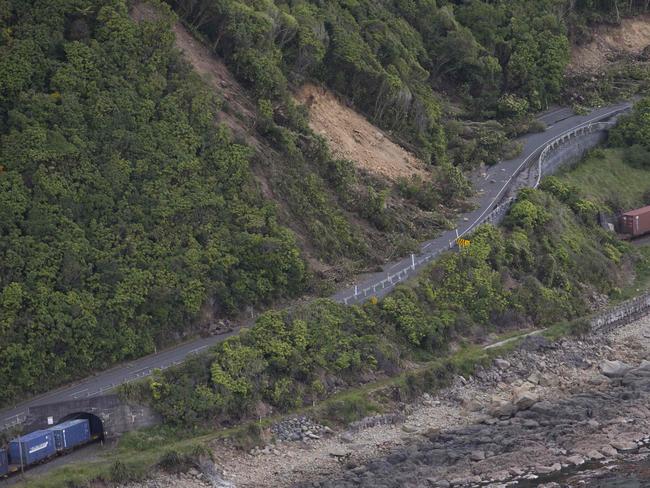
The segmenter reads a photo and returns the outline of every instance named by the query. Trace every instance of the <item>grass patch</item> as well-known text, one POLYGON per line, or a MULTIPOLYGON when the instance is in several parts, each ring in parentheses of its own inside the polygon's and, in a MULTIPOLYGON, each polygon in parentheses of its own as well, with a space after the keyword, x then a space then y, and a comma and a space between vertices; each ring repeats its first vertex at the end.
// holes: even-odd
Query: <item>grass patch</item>
POLYGON ((625 149, 599 148, 590 152, 579 164, 568 170, 558 174, 558 178, 564 182, 579 188, 583 196, 608 207, 612 210, 625 209, 631 209, 642 206, 644 194, 650 190, 650 182, 648 178, 648 170, 635 168, 625 162, 625 149))
POLYGON ((52 488, 86 486, 91 482, 98 481, 121 483, 145 479, 157 465, 168 471, 177 471, 190 466, 195 458, 209 454, 205 446, 210 440, 231 434, 233 430, 227 429, 217 432, 203 433, 199 435, 181 432, 162 426, 127 433, 121 438, 117 447, 101 454, 101 458, 94 461, 85 461, 61 467, 41 475, 31 475, 27 471, 24 482, 18 482, 15 487, 52 488))
POLYGON ((493 358, 511 351, 519 343, 515 341, 487 351, 476 345, 465 346, 449 356, 420 364, 418 368, 393 377, 383 379, 341 392, 314 406, 300 409, 285 415, 244 423, 236 427, 214 431, 189 432, 163 426, 131 432, 124 435, 116 448, 102 455, 103 459, 58 468, 46 474, 32 477, 28 472, 25 482, 17 483, 16 487, 55 488, 66 486, 83 486, 92 481, 125 482, 143 479, 156 467, 171 472, 179 472, 189 467, 196 456, 209 454, 206 445, 211 441, 228 438, 231 445, 247 450, 262 443, 262 430, 282 418, 300 414, 306 414, 326 424, 342 425, 388 410, 397 401, 404 401, 414 398, 424 392, 433 392, 448 385, 455 375, 469 376, 481 365, 489 365, 493 358))
POLYGON ((552 341, 556 341, 563 337, 572 336, 576 337, 581 336, 589 332, 590 328, 590 317, 584 317, 570 321, 566 321, 555 324, 547 328, 541 335, 552 341))
POLYGON ((363 391, 351 391, 340 395, 324 403, 317 411, 320 415, 317 416, 321 419, 338 424, 348 424, 373 414, 381 412, 381 408, 363 391))
POLYGON ((637 249, 639 257, 635 264, 635 278, 631 284, 623 288, 612 297, 614 302, 618 302, 630 299, 650 289, 650 244, 646 245, 640 246, 637 249))

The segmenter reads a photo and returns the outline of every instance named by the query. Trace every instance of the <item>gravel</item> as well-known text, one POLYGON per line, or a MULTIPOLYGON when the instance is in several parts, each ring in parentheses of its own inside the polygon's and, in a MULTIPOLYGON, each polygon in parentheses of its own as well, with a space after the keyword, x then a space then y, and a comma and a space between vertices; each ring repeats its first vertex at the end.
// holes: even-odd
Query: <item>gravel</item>
MULTIPOLYGON (((275 439, 264 452, 243 452, 217 445, 214 454, 227 479, 237 488, 290 487, 404 486, 421 486, 422 479, 430 486, 469 486, 490 483, 493 487, 512 479, 539 481, 539 486, 555 486, 542 480, 545 475, 588 460, 608 460, 650 442, 650 366, 650 334, 650 317, 641 320, 604 335, 595 335, 582 340, 564 339, 554 343, 537 336, 528 337, 522 346, 492 367, 479 370, 473 377, 456 379, 451 386, 434 395, 426 394, 391 417, 391 421, 363 422, 354 429, 320 435, 319 425, 306 417, 291 418, 274 425, 270 433, 275 439), (619 377, 608 379, 598 367, 605 360, 634 366, 619 377), (516 398, 527 398, 519 408, 516 404, 516 398), (304 436, 310 431, 320 438, 304 436), (301 440, 288 440, 298 433, 301 440)), ((161 485, 187 487, 204 486, 185 481, 181 484, 161 485)))

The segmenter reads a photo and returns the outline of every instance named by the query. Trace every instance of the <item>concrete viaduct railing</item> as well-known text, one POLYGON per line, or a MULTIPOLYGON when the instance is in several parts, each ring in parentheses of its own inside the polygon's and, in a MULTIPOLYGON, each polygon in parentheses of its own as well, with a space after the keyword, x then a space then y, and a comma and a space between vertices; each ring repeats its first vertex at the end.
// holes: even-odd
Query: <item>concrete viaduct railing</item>
MULTIPOLYGON (((537 188, 543 175, 551 174, 568 163, 577 162, 584 154, 588 150, 594 147, 605 139, 607 130, 616 124, 617 116, 630 109, 623 109, 607 116, 611 119, 605 122, 596 122, 581 126, 564 134, 548 143, 542 151, 537 159, 532 159, 530 163, 519 168, 518 172, 513 175, 508 184, 501 190, 505 195, 514 183, 517 175, 537 164, 538 177, 533 187, 537 188)), ((368 287, 360 288, 355 286, 354 294, 339 301, 345 304, 361 303, 373 296, 382 295, 392 288, 416 274, 417 270, 425 265, 443 252, 457 248, 456 241, 450 241, 449 245, 428 251, 424 253, 411 255, 411 265, 392 273, 387 273, 386 278, 368 287)), ((500 202, 459 236, 466 235, 480 225, 486 223, 497 225, 502 221, 516 197, 508 197, 500 202)))
MULTIPOLYGON (((514 183, 517 175, 529 168, 531 164, 536 164, 538 173, 536 183, 532 186, 537 187, 543 175, 551 174, 561 166, 578 160, 587 150, 592 148, 604 139, 606 130, 615 125, 617 116, 630 109, 622 109, 617 112, 609 114, 610 120, 603 122, 596 122, 581 126, 562 135, 547 144, 538 158, 523 166, 510 178, 510 182, 503 188, 500 194, 506 194, 514 183)), ((348 304, 361 303, 378 294, 384 294, 397 285, 415 275, 418 269, 424 266, 443 252, 457 248, 456 242, 452 240, 445 246, 416 255, 411 254, 411 264, 393 273, 387 273, 386 278, 368 287, 355 289, 354 295, 338 300, 342 303, 348 304)), ((460 235, 466 235, 483 223, 500 224, 516 197, 509 197, 500 201, 491 211, 487 212, 460 235)), ((78 399, 104 395, 118 386, 152 374, 152 368, 127 378, 117 384, 107 386, 92 393, 88 392, 73 399, 78 399)), ((29 413, 25 411, 5 420, 0 426, 0 432, 23 423, 29 413)), ((621 309, 609 313, 606 325, 597 325, 601 322, 594 322, 595 330, 609 325, 630 315, 623 311, 625 305, 620 305, 621 309)), ((158 369, 163 369, 178 363, 177 362, 158 369)), ((642 309, 647 312, 649 307, 642 309)))
MULTIPOLYGON (((579 161, 587 151, 604 141, 606 137, 606 131, 616 124, 616 116, 605 122, 595 122, 588 125, 582 126, 559 137, 550 142, 542 151, 539 156, 534 162, 537 166, 537 177, 533 188, 537 188, 541 181, 542 177, 552 174, 562 167, 579 161)), ((502 221, 511 205, 517 198, 509 197, 498 204, 485 218, 481 223, 491 223, 496 225, 502 221)))
POLYGON ((606 136, 606 131, 616 124, 616 118, 605 122, 597 122, 581 127, 554 140, 546 146, 540 155, 537 161, 537 169, 538 175, 534 188, 538 187, 542 177, 553 173, 558 170, 561 166, 565 166, 570 163, 576 162, 583 157, 586 151, 594 147, 605 140, 606 136))

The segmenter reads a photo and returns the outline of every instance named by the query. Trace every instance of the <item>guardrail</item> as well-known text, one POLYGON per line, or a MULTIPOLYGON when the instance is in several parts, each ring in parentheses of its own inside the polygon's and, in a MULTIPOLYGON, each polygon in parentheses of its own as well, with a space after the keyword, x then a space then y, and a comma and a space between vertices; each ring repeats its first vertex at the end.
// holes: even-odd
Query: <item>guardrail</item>
POLYGON ((606 122, 596 122, 576 129, 555 139, 548 144, 541 153, 538 159, 537 178, 536 182, 533 188, 537 188, 539 185, 543 176, 552 173, 555 169, 547 170, 546 167, 553 153, 572 143, 576 139, 584 137, 592 134, 601 133, 615 125, 616 119, 606 122))
POLYGON ((21 424, 26 420, 27 416, 26 412, 22 412, 11 417, 5 419, 4 422, 0 427, 0 431, 7 430, 21 424))
MULTIPOLYGON (((424 253, 411 255, 411 264, 393 273, 387 273, 386 278, 372 285, 362 288, 355 286, 353 294, 338 300, 346 305, 364 302, 372 296, 382 295, 392 288, 416 274, 416 271, 443 252, 457 248, 457 243, 453 240, 447 245, 424 253)), ((602 116, 612 119, 606 122, 598 122, 586 123, 565 133, 546 144, 536 162, 539 174, 533 187, 537 188, 544 172, 544 165, 554 151, 568 142, 572 142, 576 139, 612 127, 616 122, 616 117, 622 113, 628 111, 630 108, 623 108, 602 116)), ((457 236, 460 237, 472 231, 481 224, 488 222, 496 225, 504 218, 511 204, 515 201, 515 197, 509 197, 504 200, 498 202, 494 208, 480 217, 464 231, 457 236)), ((517 176, 530 167, 530 162, 519 167, 499 193, 497 199, 511 188, 517 176)))
MULTIPOLYGON (((410 265, 403 268, 394 273, 387 273, 386 278, 374 284, 364 288, 355 287, 352 295, 338 300, 347 305, 362 302, 379 293, 383 295, 392 288, 416 274, 417 270, 445 251, 452 250, 458 247, 455 240, 451 240, 447 245, 417 255, 412 253, 410 265)), ((552 151, 577 138, 604 130, 614 125, 616 116, 630 109, 626 108, 603 115, 600 120, 606 117, 614 118, 613 121, 588 123, 569 131, 546 144, 537 160, 538 170, 538 176, 534 188, 538 186, 544 171, 544 165, 552 151)), ((529 169, 526 160, 511 177, 501 190, 493 202, 483 214, 463 232, 456 236, 460 237, 467 234, 483 223, 487 222, 497 224, 501 221, 516 197, 509 197, 504 200, 497 202, 498 198, 510 189, 516 178, 525 169, 529 169)), ((136 381, 152 374, 155 369, 163 370, 183 362, 177 361, 157 368, 145 368, 132 376, 126 377, 119 383, 107 385, 93 392, 87 390, 81 390, 72 395, 72 399, 78 399, 99 396, 116 388, 120 385, 136 381)), ((5 424, 0 424, 0 431, 7 429, 24 422, 27 417, 26 411, 6 419, 5 424)), ((188 355, 197 354, 208 346, 202 346, 189 352, 188 355)))

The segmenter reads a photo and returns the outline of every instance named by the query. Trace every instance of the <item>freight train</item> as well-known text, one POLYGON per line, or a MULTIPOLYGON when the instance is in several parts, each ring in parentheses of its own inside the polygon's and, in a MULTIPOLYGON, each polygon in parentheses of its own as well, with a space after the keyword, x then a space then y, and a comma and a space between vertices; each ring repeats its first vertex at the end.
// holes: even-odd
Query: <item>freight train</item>
POLYGON ((91 434, 90 425, 88 419, 76 419, 67 421, 48 428, 32 432, 11 440, 6 449, 0 448, 0 478, 7 475, 46 461, 57 455, 66 453, 76 448, 96 440, 97 436, 91 434))
POLYGON ((650 233, 650 206, 646 206, 635 210, 628 211, 621 216, 620 225, 621 233, 628 239, 640 236, 645 234, 650 233))

